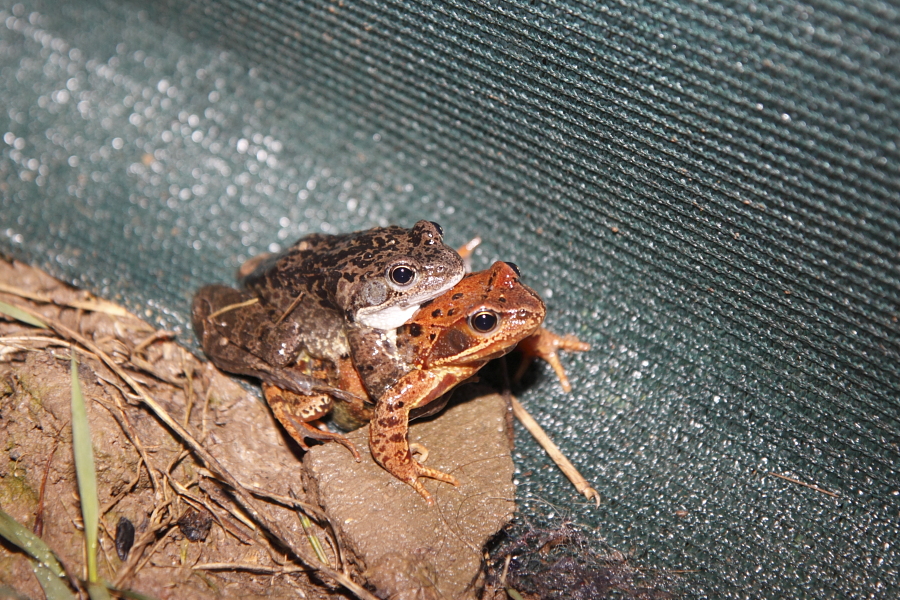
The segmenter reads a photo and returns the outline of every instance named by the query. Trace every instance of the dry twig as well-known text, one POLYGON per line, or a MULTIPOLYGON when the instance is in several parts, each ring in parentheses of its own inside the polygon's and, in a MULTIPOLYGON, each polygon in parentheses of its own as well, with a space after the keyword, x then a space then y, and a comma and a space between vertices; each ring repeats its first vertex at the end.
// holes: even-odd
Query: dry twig
POLYGON ((813 484, 809 484, 788 476, 783 475, 773 472, 769 472, 769 475, 774 477, 779 478, 794 484, 802 486, 833 497, 840 497, 840 494, 823 489, 813 484))
MULTIPOLYGON (((360 598, 367 600, 377 600, 376 597, 346 575, 322 564, 307 552, 303 545, 271 518, 251 495, 211 453, 204 447, 159 404, 155 401, 135 379, 112 359, 91 340, 54 319, 50 319, 29 308, 18 306, 25 312, 46 322, 57 333, 78 343, 92 352, 98 357, 141 398, 142 402, 180 438, 182 442, 202 460, 207 466, 212 471, 232 489, 239 505, 261 526, 282 544, 293 552, 296 557, 311 568, 333 579, 360 598)), ((127 565, 132 565, 127 569, 123 569, 116 579, 115 584, 118 588, 135 569, 130 556, 127 565)))
POLYGON ((593 499, 598 507, 601 500, 599 493, 592 487, 543 430, 516 398, 510 395, 510 399, 514 414, 544 449, 575 487, 577 491, 589 499, 593 499))

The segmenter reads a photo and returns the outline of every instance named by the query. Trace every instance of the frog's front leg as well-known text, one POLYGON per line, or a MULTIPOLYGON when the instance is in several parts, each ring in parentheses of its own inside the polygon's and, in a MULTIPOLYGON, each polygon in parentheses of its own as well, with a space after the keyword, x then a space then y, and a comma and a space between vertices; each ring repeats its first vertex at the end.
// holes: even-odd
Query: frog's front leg
POLYGON ((339 434, 321 430, 311 425, 309 422, 322 418, 331 411, 333 404, 332 398, 327 394, 321 394, 299 395, 268 384, 263 383, 263 391, 266 399, 275 416, 289 434, 305 450, 309 450, 304 438, 310 438, 322 441, 335 441, 346 447, 358 462, 362 459, 352 442, 344 436, 339 434))
POLYGON ((558 350, 573 351, 590 351, 590 345, 581 341, 574 335, 565 335, 561 336, 553 333, 541 326, 536 332, 518 344, 517 349, 523 353, 523 360, 514 379, 519 380, 534 358, 538 357, 549 363, 554 370, 564 391, 571 392, 571 386, 567 376, 557 353, 558 350))
POLYGON ((377 403, 369 432, 370 449, 375 460, 391 474, 413 487, 430 505, 434 504, 433 498, 419 481, 419 477, 427 477, 458 486, 459 483, 455 477, 425 466, 414 459, 411 453, 407 437, 410 410, 425 404, 438 395, 436 391, 440 386, 440 376, 424 371, 415 371, 402 378, 393 389, 395 393, 389 394, 377 403), (431 392, 422 393, 423 388, 431 392))

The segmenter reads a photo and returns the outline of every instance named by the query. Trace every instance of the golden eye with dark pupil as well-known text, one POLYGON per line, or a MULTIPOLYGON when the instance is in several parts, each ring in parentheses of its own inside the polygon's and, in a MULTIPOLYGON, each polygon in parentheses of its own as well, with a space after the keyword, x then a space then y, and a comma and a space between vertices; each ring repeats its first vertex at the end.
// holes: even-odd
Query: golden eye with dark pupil
POLYGON ((491 331, 496 327, 498 320, 497 315, 492 312, 486 311, 482 311, 472 316, 470 320, 471 326, 477 331, 481 333, 487 333, 491 331))
POLYGON ((413 279, 415 275, 415 271, 407 266, 397 266, 390 270, 390 278, 395 284, 403 286, 409 284, 413 279))

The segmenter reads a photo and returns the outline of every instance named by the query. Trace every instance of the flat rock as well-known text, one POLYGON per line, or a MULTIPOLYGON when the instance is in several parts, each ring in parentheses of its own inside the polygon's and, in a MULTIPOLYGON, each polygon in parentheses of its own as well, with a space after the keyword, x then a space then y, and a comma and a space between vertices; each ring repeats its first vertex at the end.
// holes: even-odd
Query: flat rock
POLYGON ((368 426, 353 432, 348 436, 357 446, 364 459, 358 464, 346 449, 335 443, 316 446, 303 458, 311 481, 309 487, 335 526, 347 550, 352 553, 368 581, 380 597, 401 600, 441 598, 466 599, 478 597, 482 578, 482 549, 487 540, 512 518, 515 508, 515 488, 512 480, 514 467, 510 454, 506 403, 499 394, 485 394, 450 407, 434 418, 411 425, 409 439, 427 447, 429 454, 426 465, 456 476, 460 483, 458 488, 429 479, 423 480, 436 501, 432 508, 410 487, 389 474, 375 463, 368 451, 368 426))

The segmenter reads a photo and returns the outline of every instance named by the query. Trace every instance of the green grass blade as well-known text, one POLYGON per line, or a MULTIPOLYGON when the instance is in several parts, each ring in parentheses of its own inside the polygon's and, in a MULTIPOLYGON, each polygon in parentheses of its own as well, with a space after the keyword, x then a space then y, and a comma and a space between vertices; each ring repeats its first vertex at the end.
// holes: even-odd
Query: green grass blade
POLYGON ((330 563, 322 545, 312 528, 312 524, 307 515, 298 511, 301 521, 302 526, 312 547, 313 548, 318 559, 324 564, 330 567, 330 563))
POLYGON ((0 509, 0 536, 19 548, 31 557, 48 568, 52 574, 58 577, 65 577, 64 570, 48 546, 39 537, 17 522, 8 514, 0 509))
POLYGON ((156 600, 156 598, 130 590, 123 590, 113 587, 108 588, 117 595, 123 598, 130 600, 156 600))
POLYGON ((31 598, 19 593, 18 591, 8 585, 2 584, 0 587, 0 597, 4 600, 32 600, 31 598))
POLYGON ((65 581, 56 576, 48 567, 42 564, 32 561, 32 569, 45 594, 47 600, 75 600, 75 596, 70 590, 65 581))
POLYGON ((109 592, 104 584, 95 582, 88 583, 88 593, 91 600, 112 600, 109 592))
POLYGON ((84 526, 85 542, 87 547, 88 581, 93 583, 98 581, 97 568, 99 505, 91 438, 83 395, 81 389, 75 352, 73 350, 71 362, 72 396, 72 428, 75 464, 84 526))
POLYGON ((48 329, 48 326, 39 319, 10 304, 0 301, 0 311, 10 317, 25 323, 44 329, 48 329))

